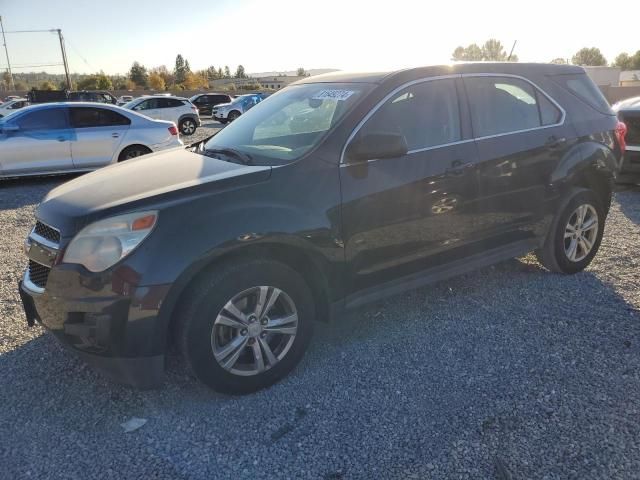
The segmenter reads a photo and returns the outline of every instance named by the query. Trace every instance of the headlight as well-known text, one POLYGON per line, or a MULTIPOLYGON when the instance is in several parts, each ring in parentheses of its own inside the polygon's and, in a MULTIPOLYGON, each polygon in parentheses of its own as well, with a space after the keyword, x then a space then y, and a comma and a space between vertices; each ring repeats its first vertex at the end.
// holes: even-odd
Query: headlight
POLYGON ((91 272, 101 272, 112 266, 133 251, 151 232, 157 221, 158 211, 146 211, 117 216, 93 223, 81 230, 73 239, 65 251, 63 262, 81 264, 91 272))

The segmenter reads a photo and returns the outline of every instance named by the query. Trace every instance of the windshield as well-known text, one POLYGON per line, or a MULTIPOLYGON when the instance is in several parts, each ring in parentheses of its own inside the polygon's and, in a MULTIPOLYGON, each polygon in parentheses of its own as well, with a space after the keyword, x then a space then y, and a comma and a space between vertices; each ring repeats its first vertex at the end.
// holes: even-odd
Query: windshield
POLYGON ((225 148, 231 148, 247 154, 259 164, 282 164, 296 160, 319 143, 325 134, 368 92, 372 89, 374 85, 358 83, 340 84, 317 83, 290 86, 261 102, 218 133, 205 144, 205 150, 217 150, 225 148))

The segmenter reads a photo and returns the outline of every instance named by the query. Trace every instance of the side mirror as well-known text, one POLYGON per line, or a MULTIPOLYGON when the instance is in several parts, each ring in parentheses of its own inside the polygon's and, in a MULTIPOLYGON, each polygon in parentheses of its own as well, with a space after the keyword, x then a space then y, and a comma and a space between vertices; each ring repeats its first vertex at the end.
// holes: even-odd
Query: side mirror
POLYGON ((347 163, 353 163, 376 159, 382 159, 399 157, 407 154, 408 148, 405 137, 403 135, 391 133, 373 133, 356 137, 348 146, 346 152, 346 157, 347 163))
POLYGON ((14 124, 6 124, 0 126, 0 130, 4 133, 8 133, 15 132, 19 131, 19 126, 14 124))

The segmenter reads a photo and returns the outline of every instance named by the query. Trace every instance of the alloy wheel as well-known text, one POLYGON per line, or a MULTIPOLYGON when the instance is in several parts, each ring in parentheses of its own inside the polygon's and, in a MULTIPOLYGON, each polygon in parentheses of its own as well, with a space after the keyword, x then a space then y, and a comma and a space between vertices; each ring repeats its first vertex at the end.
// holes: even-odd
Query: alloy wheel
POLYGON ((588 256, 592 250, 597 238, 599 225, 598 220, 598 215, 596 210, 591 204, 582 204, 576 208, 570 216, 567 224, 565 228, 564 239, 564 245, 565 253, 568 259, 573 262, 579 262, 588 256))
POLYGON ((182 124, 182 133, 186 135, 190 135, 194 133, 196 127, 195 124, 192 120, 184 120, 182 124))
POLYGON ((124 157, 124 160, 132 159, 143 155, 147 152, 137 149, 133 150, 128 151, 124 157))
POLYGON ((286 356, 296 337, 298 326, 298 314, 294 303, 284 291, 272 286, 258 286, 240 292, 227 302, 216 317, 211 334, 211 345, 215 360, 226 370, 233 374, 241 376, 250 376, 259 374, 273 367, 286 356))

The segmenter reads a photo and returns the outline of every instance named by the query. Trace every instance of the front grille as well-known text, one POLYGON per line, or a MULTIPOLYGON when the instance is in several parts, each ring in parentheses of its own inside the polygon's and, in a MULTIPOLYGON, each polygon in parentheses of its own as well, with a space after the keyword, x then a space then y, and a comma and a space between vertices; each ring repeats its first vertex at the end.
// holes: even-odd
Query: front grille
POLYGON ((33 284, 40 288, 45 288, 50 270, 50 268, 33 261, 29 259, 29 278, 33 284))
POLYGON ((35 233, 48 240, 57 244, 60 242, 60 233, 53 228, 39 221, 38 220, 34 228, 34 233, 35 233))
POLYGON ((625 116, 625 120, 624 121, 627 127, 627 133, 625 138, 627 145, 640 145, 640 116, 629 117, 625 116))

